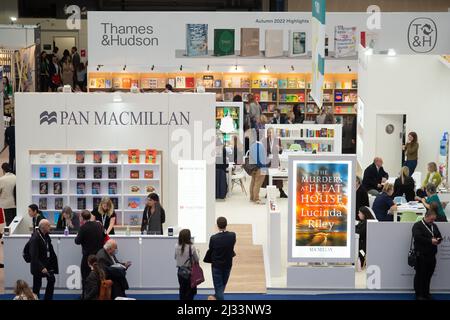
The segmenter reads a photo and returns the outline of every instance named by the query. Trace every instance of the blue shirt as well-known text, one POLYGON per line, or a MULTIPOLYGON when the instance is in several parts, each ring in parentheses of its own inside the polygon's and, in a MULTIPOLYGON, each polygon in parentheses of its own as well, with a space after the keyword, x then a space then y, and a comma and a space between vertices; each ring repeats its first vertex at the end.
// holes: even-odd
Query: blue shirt
POLYGON ((394 205, 393 199, 386 194, 387 193, 382 192, 376 197, 372 206, 372 209, 374 212, 378 221, 393 221, 393 216, 388 214, 389 209, 394 205))
POLYGON ((260 168, 266 167, 267 163, 266 150, 264 146, 261 142, 255 142, 250 146, 250 150, 249 153, 250 159, 249 159, 251 164, 255 164, 260 168))

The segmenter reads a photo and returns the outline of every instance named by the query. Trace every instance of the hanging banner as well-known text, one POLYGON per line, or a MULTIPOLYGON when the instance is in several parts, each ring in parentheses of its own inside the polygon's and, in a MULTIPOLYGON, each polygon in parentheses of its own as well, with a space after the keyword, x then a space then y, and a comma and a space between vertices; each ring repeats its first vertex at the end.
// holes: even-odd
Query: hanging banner
POLYGON ((290 156, 289 161, 290 192, 289 219, 289 261, 316 262, 352 262, 353 255, 353 215, 355 203, 354 194, 355 156, 290 156))
POLYGON ((343 25, 335 26, 334 38, 335 38, 335 58, 357 56, 356 49, 356 45, 357 41, 356 36, 356 27, 344 27, 343 25))
POLYGON ((323 90, 322 90, 324 78, 325 60, 325 27, 326 5, 326 0, 312 0, 312 21, 311 19, 312 29, 311 39, 312 45, 312 85, 311 96, 319 107, 322 107, 323 97, 323 90))
POLYGON ((36 46, 32 44, 32 46, 18 50, 15 54, 16 69, 17 69, 19 77, 19 86, 16 91, 23 92, 35 92, 35 66, 35 54, 36 46))

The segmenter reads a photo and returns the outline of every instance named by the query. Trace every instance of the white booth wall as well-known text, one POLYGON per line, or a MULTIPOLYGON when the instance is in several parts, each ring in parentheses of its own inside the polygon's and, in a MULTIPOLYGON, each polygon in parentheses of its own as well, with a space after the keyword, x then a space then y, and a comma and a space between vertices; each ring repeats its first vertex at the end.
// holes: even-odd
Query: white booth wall
MULTIPOLYGON (((375 156, 382 156, 390 152, 399 152, 399 150, 392 150, 392 146, 382 141, 377 141, 376 120, 378 114, 405 114, 407 118, 406 123, 406 132, 415 131, 418 135, 419 146, 418 165, 416 170, 425 174, 427 163, 433 161, 438 162, 440 141, 444 131, 450 131, 450 110, 449 106, 450 96, 450 69, 441 62, 439 56, 433 55, 398 55, 393 57, 385 55, 368 55, 360 54, 358 69, 358 93, 364 105, 362 117, 363 129, 358 125, 358 136, 362 138, 363 151, 358 153, 358 161, 363 169, 370 164, 375 156), (377 145, 383 149, 383 153, 376 155, 377 145)), ((396 175, 400 168, 399 164, 397 172, 388 172, 391 176, 396 175)))

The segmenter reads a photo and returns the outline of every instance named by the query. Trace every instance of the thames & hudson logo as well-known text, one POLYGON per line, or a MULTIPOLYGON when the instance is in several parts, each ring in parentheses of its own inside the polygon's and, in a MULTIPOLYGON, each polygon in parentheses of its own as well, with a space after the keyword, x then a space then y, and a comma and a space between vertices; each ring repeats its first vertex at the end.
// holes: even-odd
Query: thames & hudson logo
POLYGON ((49 113, 48 111, 45 111, 40 114, 40 125, 44 124, 42 123, 46 123, 49 125, 53 123, 57 123, 57 113, 54 111, 49 113))
POLYGON ((435 22, 429 18, 421 17, 413 20, 410 24, 408 30, 408 43, 411 50, 417 53, 426 53, 431 51, 435 48, 437 41, 437 27, 435 22))

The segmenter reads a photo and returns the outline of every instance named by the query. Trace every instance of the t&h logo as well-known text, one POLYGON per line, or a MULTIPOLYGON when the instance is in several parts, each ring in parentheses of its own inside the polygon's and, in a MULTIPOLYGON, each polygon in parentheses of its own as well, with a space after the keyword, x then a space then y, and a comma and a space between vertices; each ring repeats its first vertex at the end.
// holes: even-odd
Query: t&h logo
POLYGON ((428 18, 421 17, 413 20, 410 24, 408 30, 408 43, 411 50, 417 53, 426 53, 431 51, 435 48, 437 41, 437 28, 436 24, 432 19, 428 18))
POLYGON ((40 125, 41 125, 46 122, 49 125, 53 123, 57 123, 57 114, 55 111, 51 112, 49 112, 45 111, 40 114, 40 125))

